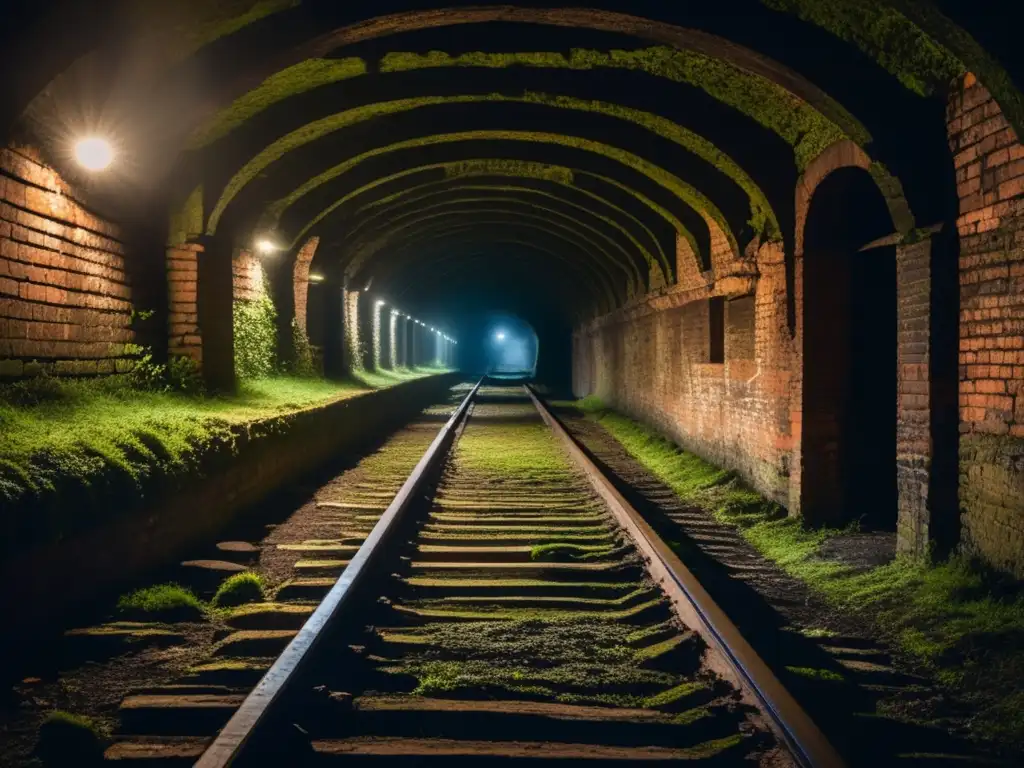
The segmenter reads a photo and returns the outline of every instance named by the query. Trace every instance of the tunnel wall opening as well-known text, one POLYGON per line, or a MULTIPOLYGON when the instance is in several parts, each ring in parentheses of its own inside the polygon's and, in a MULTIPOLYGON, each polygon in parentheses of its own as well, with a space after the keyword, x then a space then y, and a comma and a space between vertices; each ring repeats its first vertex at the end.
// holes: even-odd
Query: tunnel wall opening
POLYGON ((802 443, 803 473, 801 509, 805 516, 819 522, 859 522, 873 528, 896 529, 897 298, 896 251, 894 244, 862 251, 863 246, 892 232, 892 222, 882 196, 870 175, 858 168, 842 168, 829 175, 815 191, 808 214, 804 246, 803 312, 804 348, 802 443))

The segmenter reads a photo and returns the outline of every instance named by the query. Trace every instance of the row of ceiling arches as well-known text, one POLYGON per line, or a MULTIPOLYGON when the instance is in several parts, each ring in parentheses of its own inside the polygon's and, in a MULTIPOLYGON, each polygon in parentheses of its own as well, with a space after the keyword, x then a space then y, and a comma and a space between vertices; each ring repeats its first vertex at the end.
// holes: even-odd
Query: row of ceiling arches
POLYGON ((58 59, 23 79, 17 127, 58 155, 60 138, 68 126, 115 130, 131 162, 98 196, 116 201, 125 191, 159 197, 172 213, 169 240, 226 236, 241 242, 267 232, 294 250, 311 237, 321 238, 316 258, 339 261, 352 281, 374 280, 396 292, 421 292, 439 282, 425 277, 462 270, 486 271, 498 263, 505 278, 492 288, 527 297, 542 273, 557 286, 550 297, 576 320, 609 311, 659 285, 675 283, 678 241, 702 273, 712 267, 712 250, 726 246, 737 259, 752 244, 777 240, 791 256, 798 238, 794 194, 799 176, 820 153, 840 141, 854 142, 871 159, 870 172, 894 208, 910 214, 894 218, 902 234, 955 216, 955 185, 943 118, 946 92, 964 71, 981 72, 1013 123, 1024 113, 1012 77, 936 4, 909 0, 729 0, 713 8, 640 0, 626 4, 600 0, 590 8, 557 8, 538 1, 490 7, 455 3, 433 9, 412 0, 367 4, 288 0, 235 0, 212 4, 182 2, 174 14, 155 0, 129 12, 119 3, 109 4, 110 31, 72 62, 58 59))

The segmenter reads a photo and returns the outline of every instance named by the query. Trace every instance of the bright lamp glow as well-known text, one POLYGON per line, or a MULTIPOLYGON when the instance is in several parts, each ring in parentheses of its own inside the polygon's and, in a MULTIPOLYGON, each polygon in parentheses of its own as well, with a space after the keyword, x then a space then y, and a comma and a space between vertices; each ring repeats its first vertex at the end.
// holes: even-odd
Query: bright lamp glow
POLYGON ((74 155, 77 162, 89 171, 101 171, 110 166, 114 158, 114 150, 111 144, 104 139, 97 137, 88 137, 80 140, 75 144, 74 155))
POLYGON ((321 282, 324 280, 324 276, 320 274, 316 273, 309 273, 309 282, 321 282))
POLYGON ((505 340, 506 336, 505 332, 503 331, 499 331, 495 334, 495 338, 498 342, 502 342, 505 340))
POLYGON ((262 254, 269 254, 277 250, 277 246, 270 240, 266 238, 259 239, 256 244, 257 250, 262 254))
POLYGON ((385 305, 385 301, 381 299, 377 299, 376 304, 379 308, 380 307, 385 305))

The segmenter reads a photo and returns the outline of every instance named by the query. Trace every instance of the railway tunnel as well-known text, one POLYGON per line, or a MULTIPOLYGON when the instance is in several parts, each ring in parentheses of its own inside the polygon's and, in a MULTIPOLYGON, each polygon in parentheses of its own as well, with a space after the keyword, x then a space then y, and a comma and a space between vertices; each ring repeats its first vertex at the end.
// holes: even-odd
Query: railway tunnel
MULTIPOLYGON (((610 491, 579 484, 600 474, 701 584, 775 676, 813 716, 833 684, 856 688, 819 725, 847 762, 891 764, 936 738, 933 759, 1019 759, 1024 726, 1000 724, 1021 695, 1024 552, 1022 243, 1024 72, 1011 27, 998 3, 942 0, 729 0, 716 4, 599 0, 577 6, 520 0, 507 4, 266 0, 15 3, 4 9, 0 40, 0 479, 8 608, 53 641, 9 634, 12 688, 3 716, 13 765, 24 764, 41 725, 102 741, 112 761, 198 758, 173 730, 132 753, 131 715, 116 715, 121 700, 81 701, 60 680, 96 683, 67 672, 66 634, 90 626, 121 639, 108 672, 125 694, 158 686, 132 665, 179 630, 111 597, 162 580, 190 587, 210 642, 225 641, 217 580, 253 573, 268 607, 289 583, 269 550, 283 547, 316 576, 277 631, 325 597, 376 529, 368 519, 344 518, 349 541, 298 521, 314 495, 340 520, 345 509, 389 510, 436 432, 453 458, 415 480, 442 499, 504 483, 524 494, 522 507, 565 504, 585 521, 560 545, 550 535, 568 520, 541 522, 529 555, 585 565, 588 555, 661 562, 624 516, 612 550, 588 516, 610 491), (563 477, 530 429, 558 421, 595 464, 563 477), (867 700, 902 730, 888 751, 872 752, 851 737, 867 700), (827 637, 851 634, 847 657, 821 661, 827 637), (381 481, 361 464, 394 451, 381 481), (520 454, 539 461, 534 500, 520 454), (507 455, 508 466, 477 458, 488 450, 507 455), (77 710, 104 728, 75 728, 77 710)), ((674 740, 593 747, 600 760, 700 758, 830 764, 769 715, 745 729, 769 735, 741 755, 674 751, 674 740)), ((362 759, 530 759, 529 748, 453 747, 448 741, 357 752, 362 759)), ((420 537, 456 538, 475 522, 439 502, 420 537)), ((464 544, 496 558, 480 541, 493 536, 515 557, 511 519, 464 544)), ((774 712, 741 668, 737 702, 774 712)), ((706 625, 702 641, 731 659, 726 631, 706 625)), ((562 693, 561 704, 607 705, 592 692, 562 693)), ((529 711, 520 718, 593 718, 593 712, 529 711)), ((623 692, 653 733, 665 723, 623 692)), ((584 759, 557 738, 522 742, 560 745, 559 759, 584 759)), ((491 712, 465 710, 489 734, 491 712)))

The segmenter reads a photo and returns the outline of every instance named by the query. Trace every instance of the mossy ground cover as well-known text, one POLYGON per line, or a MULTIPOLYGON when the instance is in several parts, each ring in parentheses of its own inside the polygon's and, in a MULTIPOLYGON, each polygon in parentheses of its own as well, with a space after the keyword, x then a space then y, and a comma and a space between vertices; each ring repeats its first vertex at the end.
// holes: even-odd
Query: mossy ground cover
POLYGON ((234 444, 240 430, 261 419, 281 416, 437 372, 433 369, 421 369, 397 375, 368 375, 359 380, 332 382, 318 379, 282 377, 243 381, 236 395, 209 397, 141 390, 122 377, 88 380, 64 380, 46 377, 0 386, 0 501, 8 510, 30 505, 37 509, 60 506, 61 520, 45 520, 55 530, 39 531, 42 517, 31 521, 12 514, 5 521, 11 545, 24 546, 29 535, 61 536, 85 521, 74 519, 97 500, 111 496, 139 497, 156 483, 185 477, 197 469, 207 451, 234 444))
MULTIPOLYGON (((809 529, 778 506, 742 484, 733 473, 714 466, 680 448, 655 431, 605 407, 597 398, 588 398, 571 405, 604 427, 629 453, 675 491, 683 501, 705 510, 721 521, 735 526, 761 553, 810 586, 838 610, 871 623, 876 633, 953 691, 976 713, 971 723, 975 737, 994 740, 1018 755, 1024 740, 1024 597, 1020 586, 960 556, 934 565, 907 557, 863 571, 817 556, 826 540, 847 533, 850 529, 809 529)), ((889 707, 886 713, 906 716, 889 707)), ((807 635, 818 636, 813 627, 807 635)))
POLYGON ((139 589, 121 597, 117 606, 118 612, 127 618, 153 618, 169 620, 183 620, 201 618, 204 608, 203 603, 192 591, 177 584, 161 584, 139 589))

